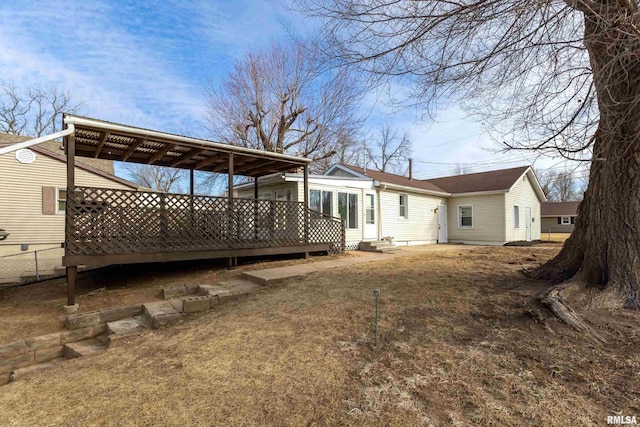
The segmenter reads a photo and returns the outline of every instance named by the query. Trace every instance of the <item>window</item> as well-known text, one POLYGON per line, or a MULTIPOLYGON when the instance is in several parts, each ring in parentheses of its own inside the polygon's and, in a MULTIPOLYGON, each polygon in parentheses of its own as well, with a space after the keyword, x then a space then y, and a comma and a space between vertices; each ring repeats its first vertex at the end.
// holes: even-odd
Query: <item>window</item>
POLYGON ((276 191, 275 194, 275 199, 278 201, 291 201, 291 190, 286 190, 286 193, 283 189, 282 191, 276 191))
POLYGON ((273 200, 274 198, 274 193, 268 192, 264 192, 266 193, 259 193, 258 198, 260 200, 273 200))
POLYGON ((309 208, 317 212, 320 212, 326 215, 331 216, 333 215, 332 208, 332 201, 333 193, 329 191, 314 190, 310 190, 309 204, 309 208))
POLYGON ((399 216, 402 218, 408 218, 408 196, 405 194, 400 194, 399 197, 399 216))
POLYGON ((346 223, 346 227, 349 229, 358 229, 358 203, 357 194, 342 193, 338 193, 338 211, 340 216, 346 223))
POLYGON ((374 198, 375 196, 371 194, 366 194, 366 224, 374 224, 375 222, 374 206, 375 206, 374 198))
POLYGON ((66 209, 66 189, 57 188, 56 197, 57 214, 58 213, 65 213, 66 209))
POLYGON ((514 228, 519 228, 520 217, 519 214, 519 206, 514 206, 514 228))
POLYGON ((564 225, 569 225, 571 224, 571 220, 570 217, 562 217, 561 220, 561 224, 564 225))
POLYGON ((473 210, 472 206, 458 206, 458 228, 473 228, 473 210))

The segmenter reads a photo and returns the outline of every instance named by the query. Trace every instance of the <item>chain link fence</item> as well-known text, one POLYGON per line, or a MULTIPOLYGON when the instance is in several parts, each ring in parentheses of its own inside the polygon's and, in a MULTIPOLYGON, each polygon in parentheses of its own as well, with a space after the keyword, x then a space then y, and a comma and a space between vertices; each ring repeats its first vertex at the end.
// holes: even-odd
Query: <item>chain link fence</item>
POLYGON ((65 269, 61 268, 64 249, 59 247, 38 250, 3 256, 0 256, 0 287, 10 286, 14 284, 26 283, 53 277, 65 275, 65 269))

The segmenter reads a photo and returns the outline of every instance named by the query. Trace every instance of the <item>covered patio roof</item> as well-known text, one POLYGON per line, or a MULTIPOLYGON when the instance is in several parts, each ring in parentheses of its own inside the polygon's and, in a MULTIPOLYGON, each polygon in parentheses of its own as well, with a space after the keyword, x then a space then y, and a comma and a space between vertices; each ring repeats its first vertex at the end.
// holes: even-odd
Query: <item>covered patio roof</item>
POLYGON ((78 116, 65 114, 63 120, 65 127, 71 125, 75 126, 75 155, 87 157, 202 171, 256 177, 272 173, 300 168, 308 165, 313 160, 271 152, 235 146, 199 139, 167 133, 78 116), (233 171, 229 170, 229 154, 233 155, 233 171))

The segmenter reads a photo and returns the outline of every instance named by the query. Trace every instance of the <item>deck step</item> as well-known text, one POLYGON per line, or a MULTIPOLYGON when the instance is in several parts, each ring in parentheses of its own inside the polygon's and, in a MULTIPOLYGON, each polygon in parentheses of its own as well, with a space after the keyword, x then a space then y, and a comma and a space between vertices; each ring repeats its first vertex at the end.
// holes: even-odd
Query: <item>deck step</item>
POLYGON ((143 304, 143 311, 144 319, 143 321, 145 325, 153 329, 157 329, 172 323, 180 319, 182 315, 169 301, 159 301, 157 302, 147 303, 143 304))
POLYGON ((63 354, 66 359, 71 359, 73 358, 87 356, 99 353, 107 349, 107 345, 95 338, 86 340, 80 341, 65 344, 63 350, 63 354))

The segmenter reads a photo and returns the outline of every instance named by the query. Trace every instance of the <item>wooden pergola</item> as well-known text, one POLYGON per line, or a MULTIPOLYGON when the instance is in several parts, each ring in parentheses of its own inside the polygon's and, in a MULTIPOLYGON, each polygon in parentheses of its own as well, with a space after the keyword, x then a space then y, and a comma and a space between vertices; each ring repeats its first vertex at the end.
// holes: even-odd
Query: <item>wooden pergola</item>
POLYGON ((344 225, 340 219, 325 216, 309 210, 306 203, 308 195, 308 167, 310 159, 223 144, 72 115, 63 115, 63 127, 75 130, 63 138, 67 160, 67 196, 65 220, 65 255, 62 261, 67 270, 68 305, 74 305, 78 265, 101 266, 116 264, 158 262, 213 258, 228 258, 230 262, 237 257, 276 254, 320 252, 342 252, 344 248, 344 225), (190 195, 169 194, 152 191, 132 191, 76 186, 75 169, 76 156, 186 169, 191 171, 190 195), (304 196, 302 201, 288 202, 258 199, 258 177, 302 168, 304 173, 304 196), (193 170, 228 174, 228 195, 224 197, 196 196, 193 190, 193 170), (233 179, 235 175, 254 177, 254 200, 233 198, 233 179))

